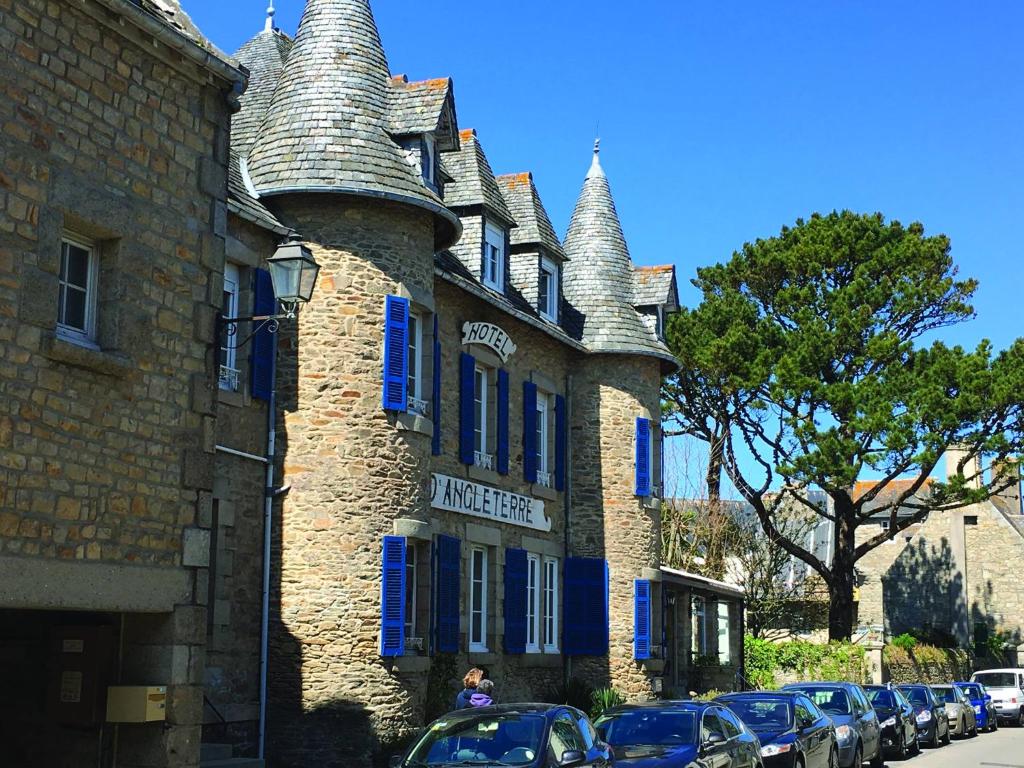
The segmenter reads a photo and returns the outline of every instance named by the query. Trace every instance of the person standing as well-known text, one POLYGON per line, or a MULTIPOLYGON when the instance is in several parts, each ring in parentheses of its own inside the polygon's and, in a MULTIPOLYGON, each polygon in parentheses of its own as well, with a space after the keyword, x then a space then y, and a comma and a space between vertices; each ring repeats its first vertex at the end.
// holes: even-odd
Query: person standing
POLYGON ((494 683, 488 679, 481 679, 477 685, 476 692, 471 695, 470 700, 470 706, 474 708, 492 706, 494 702, 492 695, 494 687, 494 683))
POLYGON ((484 672, 479 668, 473 667, 463 678, 464 689, 456 696, 454 708, 456 710, 468 708, 471 706, 471 697, 476 691, 479 683, 484 677, 484 672))

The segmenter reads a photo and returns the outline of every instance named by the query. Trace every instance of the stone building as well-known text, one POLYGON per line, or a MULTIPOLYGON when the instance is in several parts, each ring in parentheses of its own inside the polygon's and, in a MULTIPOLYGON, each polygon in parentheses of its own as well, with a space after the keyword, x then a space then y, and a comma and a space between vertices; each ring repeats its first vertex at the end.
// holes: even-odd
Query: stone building
POLYGON ((0 0, 0 92, 0 509, 0 763, 13 766, 195 766, 202 725, 206 589, 216 424, 214 332, 225 258, 229 124, 246 76, 232 61, 209 45, 172 0, 86 0, 62 2, 0 0), (108 686, 160 685, 165 723, 104 723, 108 686))
MULTIPOLYGON (((450 706, 458 679, 472 664, 487 667, 503 700, 548 698, 571 677, 646 697, 661 686, 661 572, 659 568, 660 380, 674 363, 662 339, 665 316, 678 306, 673 268, 636 268, 630 257, 596 147, 565 242, 558 239, 530 172, 495 176, 476 132, 460 128, 451 80, 416 81, 390 73, 367 0, 309 0, 294 41, 269 24, 235 55, 251 73, 232 141, 227 269, 243 287, 286 230, 296 230, 322 267, 318 289, 295 323, 282 323, 276 359, 275 477, 264 484, 267 409, 247 392, 242 365, 224 365, 218 431, 207 684, 207 741, 235 744, 235 754, 252 754, 259 741, 258 659, 252 628, 260 625, 259 583, 264 513, 271 511, 266 752, 273 765, 365 763, 450 706)), ((242 290, 226 313, 251 301, 242 290)))

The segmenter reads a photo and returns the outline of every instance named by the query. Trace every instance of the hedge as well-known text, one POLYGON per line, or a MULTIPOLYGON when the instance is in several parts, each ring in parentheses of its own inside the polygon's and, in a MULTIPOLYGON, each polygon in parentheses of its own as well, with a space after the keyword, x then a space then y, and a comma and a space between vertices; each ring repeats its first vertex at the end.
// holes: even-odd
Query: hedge
POLYGON ((849 643, 835 643, 821 644, 797 640, 781 643, 775 643, 747 635, 745 639, 746 671, 747 683, 758 689, 773 689, 784 683, 817 680, 842 680, 860 683, 867 682, 866 655, 863 647, 849 643))
POLYGON ((894 683, 910 683, 919 682, 931 684, 947 683, 952 681, 969 679, 972 669, 971 659, 967 651, 959 649, 946 649, 928 645, 918 644, 909 649, 892 644, 884 646, 883 659, 888 670, 890 681, 894 683))

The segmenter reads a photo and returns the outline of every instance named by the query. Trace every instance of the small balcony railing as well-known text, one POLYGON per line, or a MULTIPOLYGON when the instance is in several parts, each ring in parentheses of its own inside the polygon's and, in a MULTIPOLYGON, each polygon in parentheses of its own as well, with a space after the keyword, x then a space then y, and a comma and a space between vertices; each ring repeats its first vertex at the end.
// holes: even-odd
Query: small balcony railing
POLYGON ((554 482, 552 472, 537 471, 537 484, 546 488, 553 488, 554 482))
POLYGON ((422 399, 411 397, 408 398, 408 409, 411 413, 425 417, 429 416, 429 402, 422 399))
POLYGON ((482 469, 493 470, 494 466, 494 456, 491 454, 479 451, 474 451, 474 465, 482 469))
POLYGON ((222 389, 235 392, 239 389, 241 373, 239 369, 232 368, 225 365, 221 365, 219 375, 219 387, 222 389))

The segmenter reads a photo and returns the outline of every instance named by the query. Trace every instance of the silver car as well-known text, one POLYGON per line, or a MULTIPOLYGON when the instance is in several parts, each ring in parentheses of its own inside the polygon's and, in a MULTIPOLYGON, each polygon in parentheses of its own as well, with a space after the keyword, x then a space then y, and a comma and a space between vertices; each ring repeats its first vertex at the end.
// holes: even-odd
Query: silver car
POLYGON ((976 715, 973 706, 960 689, 953 685, 932 685, 932 690, 938 700, 945 705, 946 714, 951 735, 960 737, 977 736, 978 732, 976 715))
POLYGON ((999 720, 1020 726, 1024 726, 1024 669, 1015 668, 983 670, 972 674, 971 681, 980 683, 984 686, 991 697, 999 720))

